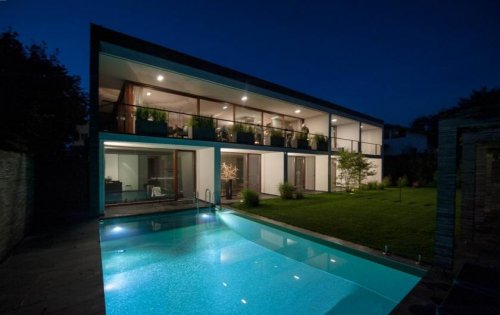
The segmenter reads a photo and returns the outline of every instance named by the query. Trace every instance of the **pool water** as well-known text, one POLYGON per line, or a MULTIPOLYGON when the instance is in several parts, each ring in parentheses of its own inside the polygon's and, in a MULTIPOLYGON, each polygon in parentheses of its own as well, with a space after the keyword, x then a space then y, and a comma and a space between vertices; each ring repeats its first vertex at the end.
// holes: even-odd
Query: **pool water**
POLYGON ((371 314, 388 314, 421 278, 416 273, 407 273, 307 239, 295 234, 250 220, 230 212, 204 212, 188 211, 174 214, 107 220, 101 222, 101 244, 106 310, 107 314, 371 314))

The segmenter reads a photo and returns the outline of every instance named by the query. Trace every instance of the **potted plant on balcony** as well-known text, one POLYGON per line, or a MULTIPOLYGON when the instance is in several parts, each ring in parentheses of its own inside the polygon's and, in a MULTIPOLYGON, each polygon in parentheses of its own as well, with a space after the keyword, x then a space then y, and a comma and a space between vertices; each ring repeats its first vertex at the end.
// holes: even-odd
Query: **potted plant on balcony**
POLYGON ((232 181, 236 179, 237 179, 237 174, 238 168, 230 163, 226 164, 224 161, 221 166, 221 180, 225 181, 225 195, 226 199, 232 199, 232 181))
POLYGON ((165 111, 156 109, 141 107, 137 107, 135 115, 136 116, 135 125, 135 133, 140 135, 155 136, 167 136, 168 130, 167 118, 167 114, 165 111))
POLYGON ((193 115, 189 123, 188 136, 192 139, 212 141, 216 141, 216 138, 214 119, 211 117, 201 116, 193 115))
POLYGON ((255 140, 255 132, 253 127, 249 125, 240 123, 235 123, 232 128, 232 132, 233 142, 235 142, 243 144, 254 144, 255 140))
POLYGON ((323 151, 327 151, 328 149, 327 141, 327 137, 322 134, 315 134, 313 138, 312 139, 311 148, 314 150, 323 151))
POLYGON ((270 145, 272 146, 279 147, 283 147, 284 145, 284 138, 282 130, 276 129, 271 129, 270 132, 270 145))

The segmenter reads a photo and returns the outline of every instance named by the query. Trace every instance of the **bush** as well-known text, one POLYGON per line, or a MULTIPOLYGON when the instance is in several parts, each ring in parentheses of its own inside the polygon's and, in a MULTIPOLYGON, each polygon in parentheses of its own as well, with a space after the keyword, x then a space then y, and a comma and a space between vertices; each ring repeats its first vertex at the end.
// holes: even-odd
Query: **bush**
POLYGON ((293 195, 295 190, 295 187, 286 182, 279 184, 279 190, 281 199, 293 199, 293 195))
POLYGON ((390 186, 391 186, 391 181, 392 183, 391 177, 387 176, 385 176, 382 180, 381 186, 382 184, 384 188, 386 188, 390 186))
POLYGON ((245 189, 241 192, 243 199, 243 203, 245 206, 252 207, 258 207, 260 202, 259 195, 257 192, 250 189, 245 189))
POLYGON ((366 188, 369 190, 376 190, 378 187, 378 183, 375 181, 370 181, 369 183, 368 181, 366 188))
POLYGON ((400 177, 398 178, 397 183, 398 187, 404 187, 408 186, 408 179, 406 175, 402 177, 400 177))
POLYGON ((382 190, 384 190, 386 187, 384 183, 382 182, 383 183, 378 183, 377 185, 377 189, 382 190))

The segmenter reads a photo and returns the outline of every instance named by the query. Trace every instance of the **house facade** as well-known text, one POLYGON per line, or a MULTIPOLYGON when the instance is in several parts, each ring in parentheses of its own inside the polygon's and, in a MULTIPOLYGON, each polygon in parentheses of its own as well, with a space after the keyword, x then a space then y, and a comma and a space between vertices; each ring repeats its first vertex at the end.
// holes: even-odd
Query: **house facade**
POLYGON ((337 174, 337 155, 342 150, 362 153, 375 167, 376 174, 366 180, 381 181, 383 121, 332 103, 160 46, 92 24, 91 29, 90 113, 91 207, 102 215, 107 206, 128 203, 141 203, 162 200, 182 200, 194 197, 217 204, 224 198, 234 197, 243 189, 248 188, 264 194, 279 195, 278 185, 282 182, 288 182, 304 190, 330 192, 343 185, 337 174), (232 192, 227 189, 221 173, 222 164, 233 171, 232 192))

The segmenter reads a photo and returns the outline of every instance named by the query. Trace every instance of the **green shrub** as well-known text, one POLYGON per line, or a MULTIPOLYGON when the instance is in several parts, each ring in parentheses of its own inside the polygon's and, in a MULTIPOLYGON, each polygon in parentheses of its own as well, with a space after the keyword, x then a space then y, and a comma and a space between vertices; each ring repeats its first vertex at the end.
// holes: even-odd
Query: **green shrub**
POLYGON ((384 183, 378 183, 377 185, 377 189, 380 190, 384 190, 386 187, 384 183))
POLYGON ((375 181, 371 181, 367 183, 366 188, 369 190, 376 190, 378 187, 378 183, 375 181))
POLYGON ((406 175, 402 177, 400 177, 398 178, 397 183, 398 187, 404 187, 408 186, 408 179, 406 175))
POLYGON ((382 184, 384 188, 386 188, 390 186, 391 186, 391 182, 392 182, 391 178, 388 176, 387 176, 383 178, 382 181, 381 186, 382 184))
POLYGON ((281 199, 293 199, 293 195, 295 190, 295 187, 286 182, 279 184, 279 190, 281 199))
POLYGON ((245 189, 241 192, 243 199, 243 204, 246 206, 251 207, 255 207, 259 206, 260 200, 259 194, 257 192, 250 189, 245 189))

